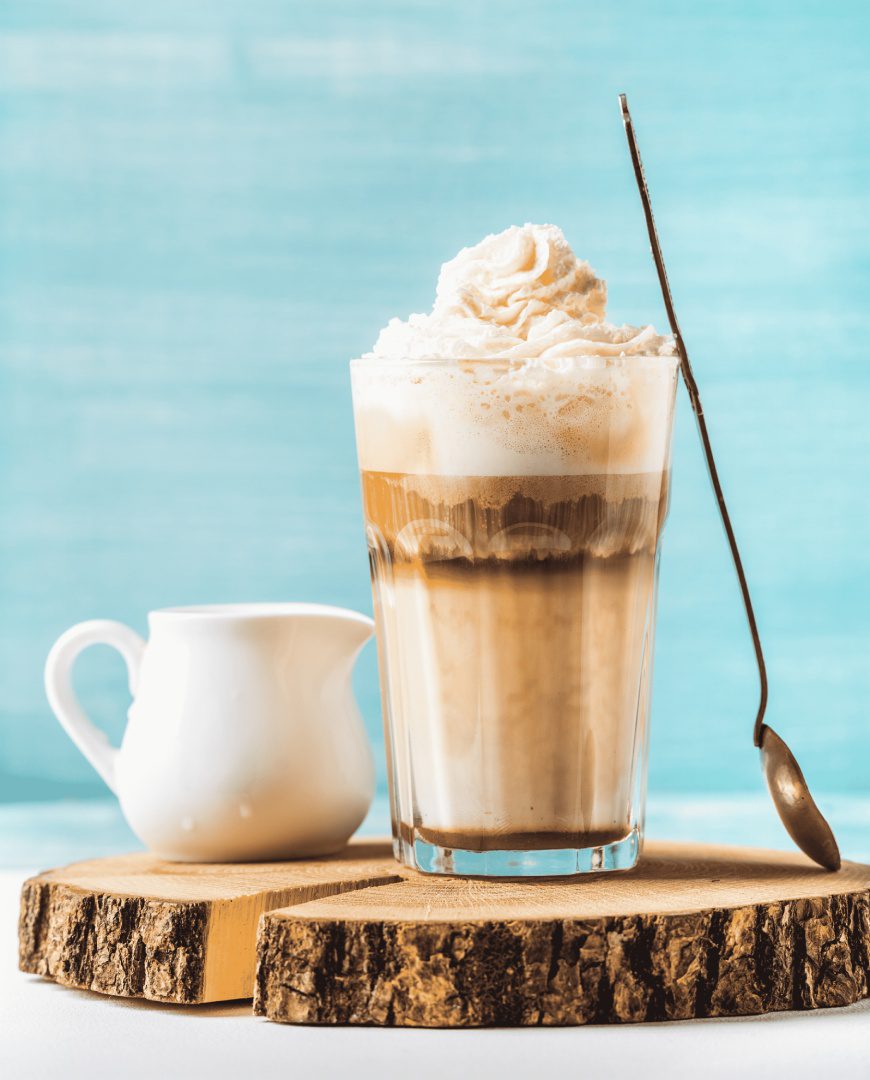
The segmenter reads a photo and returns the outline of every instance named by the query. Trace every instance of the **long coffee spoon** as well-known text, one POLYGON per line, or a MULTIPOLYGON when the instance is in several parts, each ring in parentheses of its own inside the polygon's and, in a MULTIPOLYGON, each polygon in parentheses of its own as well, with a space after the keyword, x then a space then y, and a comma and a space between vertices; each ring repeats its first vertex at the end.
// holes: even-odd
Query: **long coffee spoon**
POLYGON ((824 868, 835 871, 841 866, 839 849, 832 830, 813 799, 798 763, 786 744, 764 720, 768 694, 766 667, 747 582, 714 459, 698 389, 677 320, 652 211, 649 193, 625 94, 620 94, 619 101, 635 175, 643 207, 650 243, 668 318, 680 360, 680 366, 703 446, 707 465, 739 582, 754 647, 760 682, 760 701, 754 729, 754 745, 759 748, 763 771, 772 800, 789 835, 803 852, 824 868))

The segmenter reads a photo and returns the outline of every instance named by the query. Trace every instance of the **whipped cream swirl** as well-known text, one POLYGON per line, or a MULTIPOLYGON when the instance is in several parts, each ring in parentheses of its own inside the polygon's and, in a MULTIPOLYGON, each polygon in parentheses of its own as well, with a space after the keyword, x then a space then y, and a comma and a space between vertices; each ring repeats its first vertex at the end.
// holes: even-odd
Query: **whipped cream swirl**
POLYGON ((584 355, 671 355, 674 351, 673 337, 657 335, 653 327, 615 326, 605 320, 606 285, 585 261, 577 259, 558 226, 529 224, 509 228, 463 250, 441 268, 434 305, 431 314, 412 314, 407 321, 393 319, 381 332, 369 358, 393 360, 405 359, 474 358, 546 359, 584 355))

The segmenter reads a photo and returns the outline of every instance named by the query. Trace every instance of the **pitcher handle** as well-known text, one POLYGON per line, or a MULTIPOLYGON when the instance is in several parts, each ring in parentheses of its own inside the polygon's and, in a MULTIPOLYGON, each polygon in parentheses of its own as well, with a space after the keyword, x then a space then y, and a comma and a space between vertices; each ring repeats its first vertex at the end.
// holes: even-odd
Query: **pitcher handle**
POLYGON ((58 638, 51 650, 46 661, 44 676, 47 698, 54 714, 74 743, 100 775, 112 792, 116 794, 115 767, 118 750, 110 744, 106 735, 92 723, 83 710, 72 686, 72 670, 76 659, 83 650, 95 644, 104 644, 115 648, 124 658, 127 668, 130 693, 135 695, 145 642, 134 630, 122 623, 110 620, 91 620, 74 625, 58 638))

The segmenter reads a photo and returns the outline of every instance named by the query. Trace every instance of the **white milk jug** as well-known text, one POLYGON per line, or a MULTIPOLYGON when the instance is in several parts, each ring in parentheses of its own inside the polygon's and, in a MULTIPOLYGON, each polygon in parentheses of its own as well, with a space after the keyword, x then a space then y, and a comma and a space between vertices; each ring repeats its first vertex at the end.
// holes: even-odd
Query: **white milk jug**
POLYGON ((330 854, 340 849, 364 819, 374 792, 374 763, 350 683, 355 659, 374 629, 368 617, 343 609, 310 604, 240 604, 165 609, 150 613, 148 643, 123 623, 101 620, 77 624, 59 638, 48 657, 44 674, 49 702, 60 723, 116 795, 132 830, 152 851, 166 858, 187 861, 250 861, 330 854), (120 750, 114 748, 83 712, 70 683, 74 660, 83 649, 98 642, 116 647, 126 661, 133 700, 120 750))

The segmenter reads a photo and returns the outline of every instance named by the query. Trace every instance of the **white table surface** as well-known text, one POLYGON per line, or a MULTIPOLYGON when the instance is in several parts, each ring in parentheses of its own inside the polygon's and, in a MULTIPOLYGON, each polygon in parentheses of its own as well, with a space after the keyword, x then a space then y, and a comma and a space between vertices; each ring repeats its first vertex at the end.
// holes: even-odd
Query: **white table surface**
POLYGON ((16 928, 20 884, 29 870, 0 871, 0 1075, 6 1080, 33 1078, 144 1078, 333 1077, 461 1078, 577 1076, 585 1079, 734 1078, 818 1077, 842 1080, 870 1079, 870 1001, 845 1009, 738 1019, 610 1027, 547 1029, 444 1031, 300 1027, 274 1024, 252 1016, 248 1002, 182 1008, 127 1001, 69 989, 17 971, 16 928))

